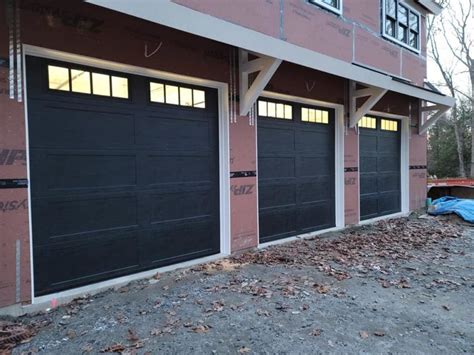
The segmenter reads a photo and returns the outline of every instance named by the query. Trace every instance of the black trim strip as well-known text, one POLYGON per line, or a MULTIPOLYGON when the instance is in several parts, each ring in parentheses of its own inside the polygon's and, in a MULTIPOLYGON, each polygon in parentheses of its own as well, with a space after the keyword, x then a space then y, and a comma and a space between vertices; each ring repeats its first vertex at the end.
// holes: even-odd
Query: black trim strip
POLYGON ((412 165, 414 166, 410 166, 409 169, 412 170, 426 170, 427 168, 427 166, 425 165, 412 165))
POLYGON ((256 171, 238 171, 236 172, 231 172, 230 174, 230 178, 238 178, 251 177, 255 177, 257 176, 256 171))
POLYGON ((358 167, 346 167, 345 169, 344 167, 344 172, 358 172, 358 167))
POLYGON ((23 188, 27 188, 28 186, 28 180, 26 179, 0 179, 0 189, 6 189, 23 188))

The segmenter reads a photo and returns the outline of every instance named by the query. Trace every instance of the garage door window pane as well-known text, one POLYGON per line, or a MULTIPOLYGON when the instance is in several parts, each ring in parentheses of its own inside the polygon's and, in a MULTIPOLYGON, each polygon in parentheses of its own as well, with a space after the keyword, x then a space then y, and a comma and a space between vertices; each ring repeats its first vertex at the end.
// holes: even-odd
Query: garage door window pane
POLYGON ((179 105, 179 89, 177 86, 167 85, 166 86, 166 92, 165 90, 166 96, 166 103, 170 104, 179 105))
POLYGON ((268 117, 276 117, 276 104, 268 101, 267 108, 268 117))
POLYGON ((279 103, 276 106, 276 114, 277 118, 285 118, 285 116, 284 105, 279 103))
POLYGON ((323 124, 328 124, 329 122, 329 112, 324 110, 308 108, 303 107, 301 110, 301 120, 304 122, 323 124))
POLYGON ((122 98, 127 98, 129 97, 128 92, 128 80, 127 78, 112 76, 112 95, 113 97, 122 98))
POLYGON ((193 106, 197 108, 204 108, 206 107, 205 96, 205 92, 201 90, 193 90, 193 106))
POLYGON ((91 87, 90 72, 78 70, 71 70, 71 83, 72 91, 75 92, 82 93, 91 94, 91 87))
POLYGON ((179 89, 180 93, 180 105, 185 106, 193 106, 193 100, 192 93, 192 89, 180 87, 182 88, 179 89))
POLYGON ((376 129, 376 119, 372 117, 369 117, 365 116, 358 122, 358 126, 362 128, 376 129))
POLYGON ((268 102, 259 100, 258 103, 258 115, 261 116, 267 116, 267 103, 268 102))
POLYGON ((329 113, 327 111, 323 111, 322 119, 322 123, 327 124, 329 123, 329 113))
POLYGON ((382 119, 381 122, 381 128, 382 130, 391 131, 398 131, 398 122, 393 120, 388 120, 382 119))
POLYGON ((165 98, 164 85, 159 83, 155 83, 151 82, 150 85, 150 100, 153 102, 165 103, 165 98))
POLYGON ((96 95, 107 96, 111 96, 110 87, 110 76, 108 75, 96 73, 92 73, 93 94, 96 95))
POLYGON ((49 87, 50 89, 66 91, 70 91, 69 76, 69 72, 68 68, 59 67, 48 65, 48 75, 49 87))
POLYGON ((291 121, 292 117, 292 106, 290 105, 285 105, 285 119, 290 119, 291 121))

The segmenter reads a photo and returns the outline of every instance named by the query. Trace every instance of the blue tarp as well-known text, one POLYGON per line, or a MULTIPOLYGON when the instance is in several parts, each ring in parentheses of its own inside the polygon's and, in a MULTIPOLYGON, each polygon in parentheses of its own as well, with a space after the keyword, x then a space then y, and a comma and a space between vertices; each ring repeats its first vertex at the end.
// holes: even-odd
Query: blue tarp
POLYGON ((439 215, 444 214, 455 213, 466 221, 474 224, 474 199, 460 199, 455 197, 447 196, 434 200, 428 210, 428 213, 432 215, 439 215))

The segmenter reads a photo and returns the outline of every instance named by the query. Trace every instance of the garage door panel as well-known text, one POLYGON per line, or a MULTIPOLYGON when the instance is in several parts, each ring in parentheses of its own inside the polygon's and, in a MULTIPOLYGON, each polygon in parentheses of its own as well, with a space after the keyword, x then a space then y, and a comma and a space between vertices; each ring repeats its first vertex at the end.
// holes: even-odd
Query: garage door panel
POLYGON ((259 185, 259 208, 265 208, 275 206, 284 206, 294 204, 296 203, 296 187, 292 180, 285 182, 274 183, 268 184, 263 184, 259 185))
POLYGON ((137 232, 126 232, 124 233, 117 233, 107 239, 102 236, 93 242, 89 239, 40 247, 35 247, 34 269, 35 273, 35 289, 40 290, 37 295, 45 294, 58 289, 81 286, 91 282, 120 275, 126 272, 131 272, 138 270, 140 257, 138 248, 139 238, 137 232))
POLYGON ((378 158, 376 157, 367 156, 363 156, 363 159, 360 159, 360 168, 361 172, 366 173, 373 173, 378 171, 378 158))
POLYGON ((397 156, 397 154, 395 154, 399 148, 399 139, 397 135, 394 136, 390 135, 391 136, 379 137, 379 143, 378 152, 381 154, 386 154, 390 156, 397 156))
POLYGON ((38 104, 33 104, 28 107, 30 112, 29 117, 31 124, 29 130, 37 132, 31 138, 31 148, 51 147, 58 148, 95 148, 114 147, 121 148, 134 144, 133 136, 129 134, 134 131, 134 115, 130 113, 106 112, 95 110, 87 110, 83 108, 66 109, 62 107, 42 107, 38 104))
POLYGON ((378 190, 378 185, 379 179, 377 173, 365 173, 362 175, 361 173, 360 189, 360 193, 363 194, 367 194, 372 192, 375 190, 373 189, 378 190))
POLYGON ((77 189, 105 187, 130 186, 135 186, 137 183, 137 167, 135 155, 124 155, 97 153, 89 153, 80 152, 76 153, 70 153, 48 154, 46 162, 49 171, 48 178, 48 190, 63 189, 77 189))
POLYGON ((377 152, 378 140, 377 136, 373 136, 372 134, 373 134, 372 130, 360 128, 360 135, 365 137, 364 138, 363 140, 359 140, 359 149, 361 153, 369 152, 377 152))
POLYGON ((299 186, 299 200, 303 203, 309 202, 313 202, 327 200, 331 200, 332 197, 331 188, 333 185, 331 176, 321 176, 311 179, 314 181, 301 182, 299 186))
POLYGON ((128 194, 119 196, 115 195, 109 196, 95 196, 87 198, 80 197, 72 198, 65 200, 49 200, 45 201, 41 204, 43 208, 49 212, 48 214, 41 217, 48 229, 42 232, 50 239, 71 236, 74 238, 80 238, 79 234, 94 233, 121 228, 138 227, 138 208, 137 199, 135 195, 128 194))
POLYGON ((286 236, 294 235, 297 231, 297 212, 295 207, 289 207, 285 208, 277 208, 260 210, 259 222, 260 242, 266 242, 282 238, 286 236))
POLYGON ((387 214, 392 213, 399 212, 400 200, 400 196, 398 191, 393 192, 382 193, 379 199, 379 208, 380 214, 387 214))
POLYGON ((149 235, 144 241, 144 259, 146 263, 150 263, 153 267, 157 267, 203 256, 208 255, 219 248, 218 240, 213 240, 209 238, 209 231, 214 231, 215 225, 213 218, 204 218, 194 221, 190 221, 186 223, 180 222, 168 223, 156 225, 150 231, 149 235))
MULTIPOLYGON (((324 129, 314 130, 302 130, 296 132, 296 150, 303 152, 312 152, 310 153, 325 152, 328 146, 332 140, 331 132, 329 127, 324 126, 324 129)), ((311 125, 314 126, 314 124, 311 125)))
POLYGON ((377 162, 378 168, 378 172, 382 173, 386 173, 390 172, 398 175, 400 170, 400 163, 399 156, 382 156, 377 159, 379 161, 377 162))
POLYGON ((214 165, 208 155, 204 156, 195 154, 183 155, 185 154, 176 154, 174 155, 149 155, 147 159, 146 173, 148 177, 146 181, 148 185, 171 183, 190 182, 207 182, 215 179, 215 172, 213 169, 214 165))
POLYGON ((38 149, 30 148, 30 174, 32 189, 31 193, 33 197, 50 196, 77 191, 85 192, 122 190, 126 186, 135 186, 137 180, 135 176, 135 155, 131 155, 129 151, 100 151, 66 150, 60 149, 54 150, 38 149), (93 166, 97 167, 97 171, 92 171, 86 172, 82 171, 88 166, 93 166), (112 176, 111 171, 121 174, 125 176, 112 176), (95 175, 98 181, 93 181, 95 175), (84 176, 84 181, 80 178, 84 176))
POLYGON ((360 212, 361 216, 365 217, 365 219, 376 217, 378 214, 378 195, 377 194, 373 195, 361 196, 360 203, 360 212))
POLYGON ((261 125, 259 120, 258 133, 258 142, 259 152, 263 153, 263 154, 275 152, 282 152, 293 151, 295 147, 295 139, 294 132, 289 130, 285 127, 269 127, 265 125, 269 122, 262 121, 261 125))
POLYGON ((151 223, 157 223, 196 217, 211 216, 215 208, 215 202, 212 198, 212 189, 209 187, 194 191, 185 191, 170 193, 150 193, 151 205, 151 223))
POLYGON ((332 226, 332 214, 333 206, 331 202, 324 201, 317 203, 307 203, 302 205, 298 210, 298 214, 299 224, 303 231, 313 230, 311 231, 327 228, 332 226))
POLYGON ((212 132, 210 128, 216 125, 210 125, 209 118, 207 121, 201 120, 193 120, 177 119, 176 117, 166 118, 155 116, 150 116, 136 121, 137 128, 136 143, 139 145, 144 145, 152 147, 155 149, 172 150, 185 150, 208 151, 212 150, 217 136, 217 132, 212 132))
POLYGON ((302 177, 317 177, 326 174, 331 171, 332 161, 332 157, 325 156, 323 157, 309 157, 301 156, 300 159, 300 163, 298 166, 297 176, 302 177))
MULTIPOLYGON (((120 73, 106 72, 110 75, 128 78, 129 99, 122 99, 48 89, 48 66, 50 60, 27 57, 30 155, 33 237, 35 272, 35 294, 40 295, 194 258, 218 253, 220 248, 218 121, 217 90, 199 87, 205 93, 206 109, 167 104, 153 105, 149 103, 149 79, 120 73)), ((75 64, 53 62, 64 68, 77 68, 75 64)), ((95 73, 94 68, 84 69, 95 73)))
POLYGON ((379 174, 377 177, 377 183, 379 187, 378 191, 381 192, 395 191, 396 192, 400 191, 400 178, 398 175, 388 174, 379 174))
MULTIPOLYGON (((377 122, 376 129, 372 129, 360 128, 359 143, 361 148, 360 153, 360 210, 361 220, 364 220, 398 212, 401 210, 401 182, 400 178, 401 160, 401 146, 400 130, 394 131, 389 131, 384 129, 380 118, 372 117, 377 122)), ((401 125, 389 125, 390 129, 401 125)))
POLYGON ((296 166, 295 158, 291 157, 268 157, 266 158, 260 158, 258 164, 259 172, 259 176, 263 179, 273 177, 283 178, 286 177, 295 177, 295 164, 296 166))

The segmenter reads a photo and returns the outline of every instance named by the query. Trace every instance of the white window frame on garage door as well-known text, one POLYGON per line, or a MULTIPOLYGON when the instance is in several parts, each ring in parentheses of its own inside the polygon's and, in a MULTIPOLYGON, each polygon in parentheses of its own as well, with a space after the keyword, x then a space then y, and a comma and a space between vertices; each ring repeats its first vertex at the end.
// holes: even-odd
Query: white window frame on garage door
MULTIPOLYGON (((258 248, 264 248, 268 246, 285 243, 293 240, 313 237, 317 235, 333 231, 344 229, 345 225, 344 204, 344 106, 339 104, 330 103, 322 101, 295 96, 266 91, 262 91, 261 97, 303 104, 328 108, 335 110, 335 199, 335 227, 323 230, 298 235, 278 240, 259 244, 258 248)), ((258 176, 258 144, 257 140, 258 122, 258 117, 255 131, 257 146, 256 152, 257 174, 258 176)), ((257 217, 257 230, 259 236, 259 220, 257 217)), ((259 210, 259 202, 257 197, 257 211, 259 210)), ((258 178, 257 180, 257 195, 258 197, 258 178)))
MULTIPOLYGON (((28 115, 26 81, 26 72, 25 57, 29 55, 48 59, 57 60, 135 75, 196 85, 217 89, 218 93, 219 137, 219 179, 220 201, 220 254, 189 261, 113 279, 40 297, 35 297, 34 292, 33 252, 32 221, 31 208, 29 208, 29 225, 31 277, 31 295, 33 304, 44 304, 54 299, 65 302, 85 293, 95 293, 108 288, 125 284, 131 281, 150 277, 159 272, 163 272, 178 268, 185 267, 218 259, 230 255, 230 184, 229 131, 228 84, 226 83, 176 74, 89 57, 25 44, 23 44, 23 79, 25 86, 25 98, 24 102, 25 114, 26 147, 27 157, 27 177, 30 182, 29 138, 28 133, 28 115)), ((28 205, 31 206, 31 192, 29 183, 28 190, 28 205)))
MULTIPOLYGON (((369 111, 367 115, 382 118, 394 119, 400 121, 401 137, 400 147, 401 151, 400 159, 401 197, 401 211, 396 213, 365 220, 360 220, 360 150, 358 156, 358 167, 359 165, 358 174, 359 174, 358 181, 359 181, 358 188, 358 194, 359 202, 358 206, 359 224, 361 225, 373 223, 377 221, 405 216, 409 213, 409 147, 410 125, 410 121, 409 117, 401 115, 391 114, 383 112, 373 111, 369 111)), ((359 142, 360 136, 358 133, 358 147, 360 146, 359 142)))

